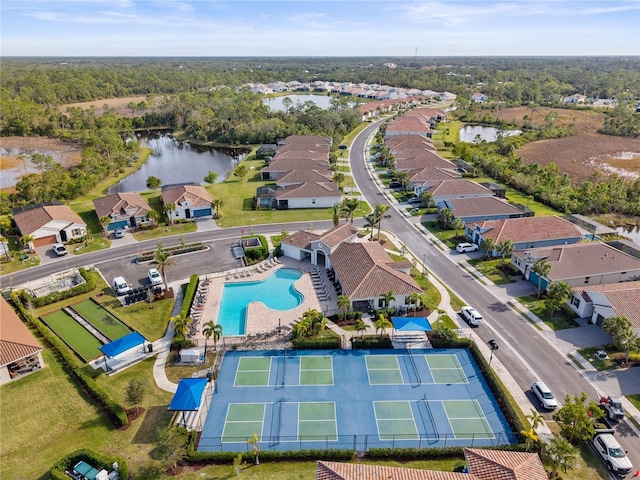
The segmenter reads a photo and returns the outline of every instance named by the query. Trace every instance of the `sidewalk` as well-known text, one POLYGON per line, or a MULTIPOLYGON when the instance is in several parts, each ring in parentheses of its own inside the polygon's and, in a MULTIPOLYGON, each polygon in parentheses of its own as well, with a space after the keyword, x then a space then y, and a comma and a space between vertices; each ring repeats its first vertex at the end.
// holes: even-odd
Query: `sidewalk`
MULTIPOLYGON (((166 376, 165 367, 170 350, 172 340, 174 335, 173 322, 170 321, 164 337, 152 343, 154 352, 157 352, 157 357, 153 367, 153 375, 157 386, 163 390, 173 393, 177 391, 177 384, 170 382, 166 376)), ((183 298, 181 286, 180 282, 175 282, 170 285, 173 289, 175 297, 173 310, 171 316, 173 317, 178 315, 182 306, 183 298)))

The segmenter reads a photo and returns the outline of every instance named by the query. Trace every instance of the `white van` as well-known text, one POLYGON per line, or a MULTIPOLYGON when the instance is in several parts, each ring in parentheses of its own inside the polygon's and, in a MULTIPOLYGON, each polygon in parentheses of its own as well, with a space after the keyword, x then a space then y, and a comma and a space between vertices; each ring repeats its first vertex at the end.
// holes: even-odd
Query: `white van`
POLYGON ((122 295, 132 292, 130 287, 123 277, 117 277, 112 280, 114 281, 113 282, 112 287, 117 296, 122 295))

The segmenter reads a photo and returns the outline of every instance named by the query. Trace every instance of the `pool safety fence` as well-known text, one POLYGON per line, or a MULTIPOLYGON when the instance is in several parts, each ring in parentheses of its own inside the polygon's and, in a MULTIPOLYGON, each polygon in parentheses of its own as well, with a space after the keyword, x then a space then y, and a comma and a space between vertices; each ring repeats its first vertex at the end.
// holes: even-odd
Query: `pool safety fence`
MULTIPOLYGON (((281 451, 290 451, 312 449, 352 449, 359 452, 367 452, 371 448, 428 448, 437 447, 441 448, 461 446, 468 447, 497 447, 515 444, 519 434, 515 432, 499 432, 488 438, 486 432, 473 433, 469 432, 462 437, 457 437, 453 433, 440 434, 436 431, 432 434, 411 434, 411 439, 405 434, 390 435, 382 440, 378 434, 333 435, 325 436, 321 435, 297 436, 260 436, 259 446, 262 450, 281 451)), ((203 452, 243 451, 252 451, 252 446, 246 443, 251 437, 216 437, 201 435, 198 443, 197 450, 203 452)), ((271 419, 272 425, 277 426, 275 431, 279 431, 279 426, 282 422, 281 409, 275 408, 271 419)))

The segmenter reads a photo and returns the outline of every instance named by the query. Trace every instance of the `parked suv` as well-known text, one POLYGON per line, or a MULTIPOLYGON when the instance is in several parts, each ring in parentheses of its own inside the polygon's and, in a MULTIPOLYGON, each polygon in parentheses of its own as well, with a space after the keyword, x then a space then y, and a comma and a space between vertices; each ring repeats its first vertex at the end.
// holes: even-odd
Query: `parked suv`
POLYGON ((158 285, 162 283, 162 277, 158 270, 154 268, 150 268, 148 272, 148 278, 150 282, 151 285, 158 285))
POLYGON ((632 469, 632 465, 625 452, 611 433, 597 433, 592 442, 592 443, 597 453, 605 464, 608 470, 622 477, 628 474, 632 469))
POLYGON ((124 278, 120 276, 113 279, 112 287, 115 292, 117 296, 124 295, 131 292, 132 290, 131 288, 124 278))
POLYGON ((531 389, 534 394, 538 400, 541 408, 549 410, 555 410, 558 405, 557 401, 551 390, 547 387, 545 383, 540 381, 532 384, 531 389))
POLYGON ((474 308, 470 306, 464 306, 461 310, 461 314, 466 321, 472 326, 478 326, 482 324, 484 320, 481 314, 474 308))
POLYGON ((52 246, 52 249, 57 256, 63 256, 67 254, 68 252, 66 248, 63 244, 59 243, 57 243, 52 246))
POLYGON ((469 242, 465 242, 461 243, 456 246, 456 250, 461 253, 477 251, 479 248, 477 244, 467 243, 469 242))

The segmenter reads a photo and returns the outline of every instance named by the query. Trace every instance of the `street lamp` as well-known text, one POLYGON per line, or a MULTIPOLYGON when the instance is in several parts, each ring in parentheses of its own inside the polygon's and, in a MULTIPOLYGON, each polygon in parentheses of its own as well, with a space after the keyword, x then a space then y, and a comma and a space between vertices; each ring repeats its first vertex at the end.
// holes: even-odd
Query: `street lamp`
POLYGON ((495 340, 492 339, 488 341, 489 346, 491 350, 489 365, 490 365, 492 360, 493 354, 493 352, 499 348, 495 340))
POLYGON ((426 254, 423 253, 422 258, 422 277, 424 280, 425 275, 426 265, 426 254))

